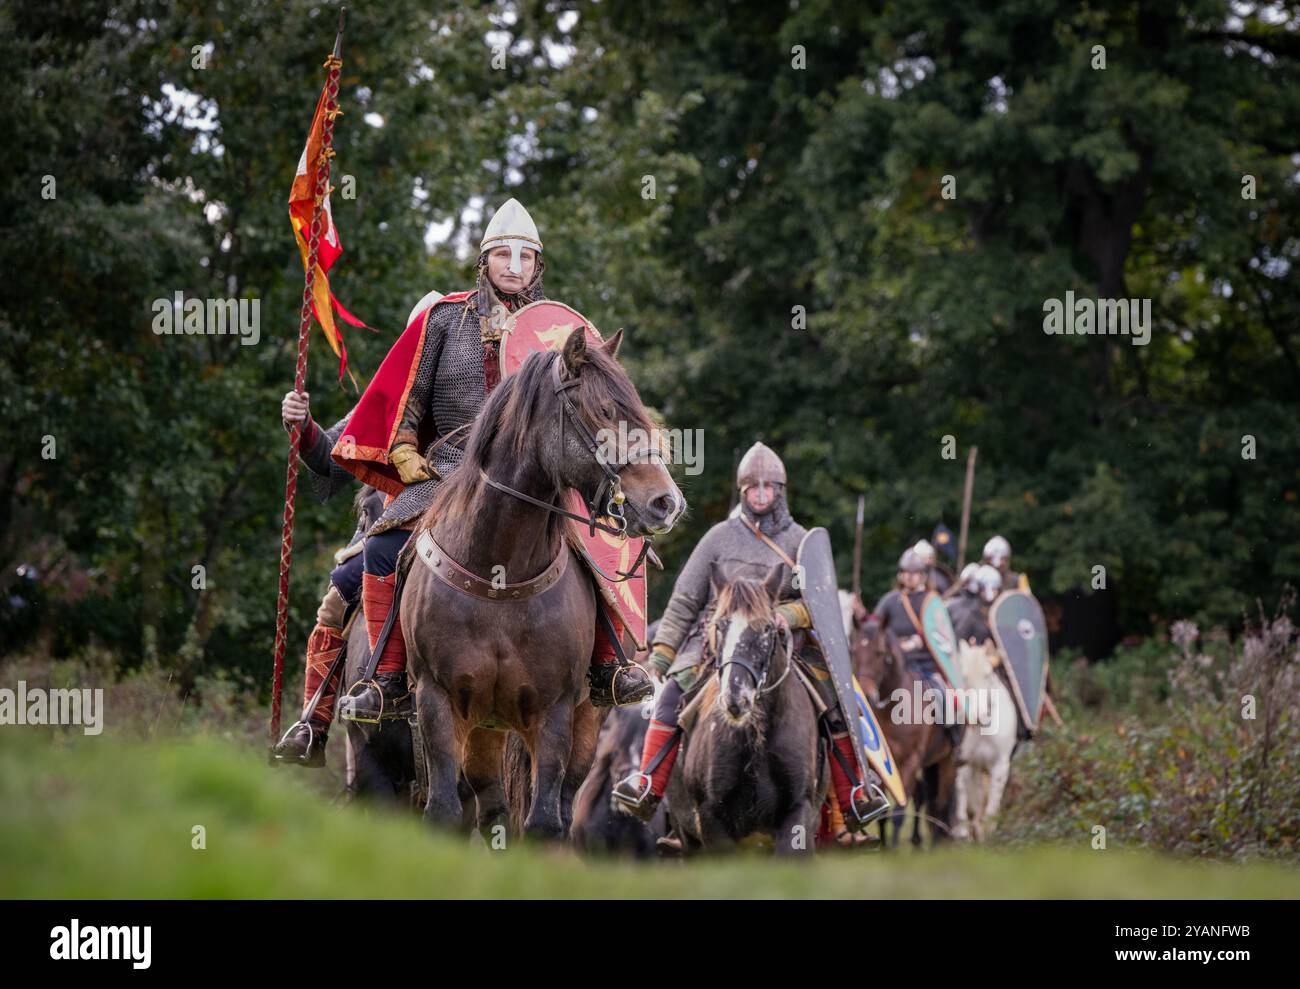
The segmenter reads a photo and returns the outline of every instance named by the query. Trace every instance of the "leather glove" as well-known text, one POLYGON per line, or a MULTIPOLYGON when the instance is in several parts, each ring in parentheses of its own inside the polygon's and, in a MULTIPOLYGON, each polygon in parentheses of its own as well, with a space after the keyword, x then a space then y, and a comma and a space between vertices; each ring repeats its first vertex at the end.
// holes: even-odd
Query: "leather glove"
POLYGON ((405 484, 410 484, 432 479, 433 477, 424 458, 420 455, 413 444, 407 443, 400 443, 393 447, 389 455, 389 462, 397 471, 401 480, 405 484))
POLYGON ((812 623, 810 615, 805 605, 800 601, 791 601, 777 606, 776 610, 779 615, 784 618, 792 629, 810 628, 812 623))
POLYGON ((671 667, 675 657, 669 652, 665 646, 654 645, 649 664, 654 675, 659 679, 663 678, 671 667))

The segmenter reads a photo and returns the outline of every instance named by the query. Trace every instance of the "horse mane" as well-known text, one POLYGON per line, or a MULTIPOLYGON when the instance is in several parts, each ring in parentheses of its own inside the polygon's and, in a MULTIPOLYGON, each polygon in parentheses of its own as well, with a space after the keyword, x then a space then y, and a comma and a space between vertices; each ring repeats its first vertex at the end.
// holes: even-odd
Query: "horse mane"
POLYGON ((751 577, 741 576, 729 582, 719 590, 715 603, 714 619, 728 617, 744 617, 751 627, 772 624, 776 618, 774 605, 763 583, 751 577))
MULTIPOLYGON (((503 379, 489 395, 471 428, 460 464, 439 487, 429 508, 417 527, 430 529, 438 518, 462 516, 471 508, 483 485, 481 475, 496 444, 503 444, 517 460, 527 455, 529 442, 536 437, 542 412, 544 389, 550 389, 552 361, 563 360, 560 353, 531 353, 516 372, 503 379)), ((566 392, 577 413, 595 434, 606 428, 615 428, 619 420, 626 421, 629 429, 640 427, 649 434, 653 426, 632 383, 617 360, 599 346, 587 346, 579 371, 580 385, 566 392)), ((564 487, 559 477, 550 478, 556 488, 564 487)))

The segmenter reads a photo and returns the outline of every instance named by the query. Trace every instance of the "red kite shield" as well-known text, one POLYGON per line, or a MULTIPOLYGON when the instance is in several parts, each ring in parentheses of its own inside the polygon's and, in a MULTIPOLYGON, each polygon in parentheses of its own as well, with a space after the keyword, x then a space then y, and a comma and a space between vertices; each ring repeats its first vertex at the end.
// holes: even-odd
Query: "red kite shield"
MULTIPOLYGON (((619 578, 619 571, 627 571, 640 555, 643 539, 617 536, 597 530, 593 536, 590 528, 571 521, 571 530, 607 604, 615 610, 634 639, 637 649, 646 649, 647 621, 647 586, 644 562, 638 576, 625 580, 619 578)), ((598 345, 603 341, 595 326, 576 310, 560 302, 545 300, 530 304, 509 315, 503 328, 499 352, 502 379, 516 371, 532 353, 560 352, 569 335, 579 326, 585 329, 589 344, 598 345)), ((566 497, 566 509, 586 516, 586 507, 578 493, 571 490, 566 497)))
POLYGON ((500 350, 501 375, 503 379, 517 370, 532 353, 560 352, 572 330, 579 326, 585 327, 590 344, 600 344, 602 339, 598 331, 582 314, 560 302, 545 300, 530 304, 509 315, 503 327, 500 350))

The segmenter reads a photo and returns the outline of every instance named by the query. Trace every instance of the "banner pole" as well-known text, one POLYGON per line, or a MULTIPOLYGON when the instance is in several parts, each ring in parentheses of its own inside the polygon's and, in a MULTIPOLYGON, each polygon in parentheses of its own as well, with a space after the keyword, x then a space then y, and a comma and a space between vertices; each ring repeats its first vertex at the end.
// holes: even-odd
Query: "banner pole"
MULTIPOLYGON (((294 390, 302 393, 305 385, 314 278, 317 266, 324 198, 328 195, 334 121, 337 114, 342 41, 347 7, 340 10, 338 31, 332 53, 323 65, 327 68, 326 105, 322 130, 322 141, 316 185, 314 192, 315 204, 308 240, 308 257, 306 262, 300 320, 294 390)), ((289 430, 288 460, 282 530, 277 604, 270 728, 270 745, 275 746, 280 734, 283 663, 285 653, 289 586, 299 460, 298 453, 303 424, 295 423, 289 430)))

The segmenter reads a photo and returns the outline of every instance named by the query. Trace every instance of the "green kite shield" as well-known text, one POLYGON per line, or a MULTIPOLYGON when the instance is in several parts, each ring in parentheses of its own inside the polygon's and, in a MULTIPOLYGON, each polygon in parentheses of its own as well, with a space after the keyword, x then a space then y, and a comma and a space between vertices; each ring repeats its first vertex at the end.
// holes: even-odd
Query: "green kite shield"
POLYGON ((854 741, 855 756, 865 779, 864 743, 860 718, 852 716, 858 709, 849 645, 839 601, 838 581, 828 531, 821 526, 809 531, 801 541, 797 554, 797 583, 801 584, 802 600, 810 615, 813 632, 825 658, 835 692, 854 741))
POLYGON ((1042 608, 1032 594, 1014 589, 1003 594, 991 606, 989 622, 997 644, 1007 662, 1013 695, 1022 718, 1030 732, 1037 731, 1045 692, 1049 661, 1047 628, 1042 608))
POLYGON ((940 670, 950 686, 956 689, 963 689, 964 683, 956 652, 956 635, 946 604, 937 592, 929 591, 922 602, 921 612, 922 634, 927 646, 940 670))

